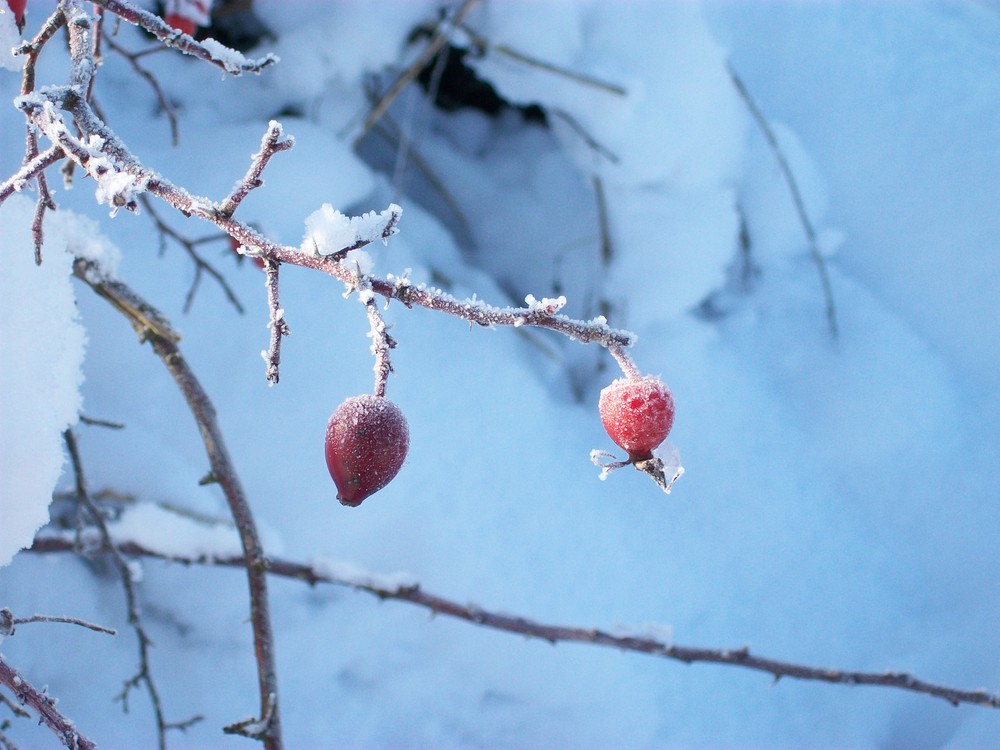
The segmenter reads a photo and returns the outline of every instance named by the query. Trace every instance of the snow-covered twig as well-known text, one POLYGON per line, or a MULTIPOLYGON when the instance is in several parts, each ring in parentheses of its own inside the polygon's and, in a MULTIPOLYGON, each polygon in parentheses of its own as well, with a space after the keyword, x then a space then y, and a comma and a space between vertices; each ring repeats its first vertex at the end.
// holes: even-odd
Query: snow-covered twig
POLYGON ((247 196, 253 190, 263 185, 261 174, 272 156, 279 152, 291 149, 294 145, 294 138, 284 138, 282 127, 276 120, 269 121, 268 129, 262 138, 260 150, 252 156, 251 165, 243 179, 237 183, 230 195, 220 203, 218 211, 225 216, 232 216, 238 206, 247 196))
POLYGON ((146 321, 150 319, 162 321, 164 317, 124 283, 108 279, 92 261, 78 259, 74 264, 74 273, 124 314, 143 339, 148 341, 171 375, 182 393, 199 428, 211 469, 211 476, 220 486, 227 500, 243 549, 250 596, 250 614, 258 672, 261 717, 268 717, 267 727, 261 738, 266 750, 280 750, 283 746, 280 717, 274 640, 266 574, 267 562, 252 512, 238 476, 231 462, 212 402, 177 346, 177 338, 161 334, 161 327, 147 328, 146 321), (137 309, 143 311, 139 316, 132 312, 137 309))
MULTIPOLYGON (((231 75, 239 75, 243 73, 259 73, 265 68, 277 62, 278 58, 270 53, 255 60, 248 59, 238 52, 227 48, 211 39, 200 42, 170 26, 160 17, 144 9, 123 0, 90 0, 111 13, 128 22, 141 27, 153 35, 163 44, 216 66, 231 75)), ((82 3, 82 0, 62 0, 64 5, 82 3)))
POLYGON ((56 708, 56 700, 44 692, 37 689, 32 685, 0 655, 0 683, 6 687, 13 693, 20 704, 29 706, 38 714, 40 723, 43 723, 51 729, 65 746, 71 750, 96 750, 96 744, 78 731, 74 723, 56 708))
POLYGON ((838 334, 838 325, 832 287, 824 258, 819 248, 816 233, 808 214, 802 194, 794 174, 771 126, 731 63, 726 65, 731 80, 755 122, 761 130, 774 155, 788 188, 800 223, 806 236, 811 257, 816 266, 824 297, 827 322, 831 337, 836 338, 838 334))
MULTIPOLYGON (((901 671, 867 672, 810 666, 754 654, 745 646, 734 649, 676 645, 658 638, 614 633, 599 629, 542 623, 526 617, 490 611, 471 604, 463 604, 428 592, 412 581, 398 583, 398 576, 384 576, 355 571, 347 575, 338 571, 337 566, 303 563, 272 557, 265 560, 265 570, 273 575, 302 581, 310 585, 331 584, 350 587, 373 595, 383 600, 396 600, 420 606, 437 615, 444 615, 485 627, 554 643, 569 642, 608 647, 623 651, 645 654, 690 664, 708 663, 739 667, 769 674, 775 681, 786 678, 846 685, 864 685, 904 690, 942 699, 954 705, 969 704, 1000 709, 1000 695, 983 690, 965 690, 927 681, 901 671)), ((134 542, 118 542, 122 554, 161 559, 178 563, 243 568, 246 563, 243 557, 186 557, 158 551, 134 542)), ((73 552, 74 547, 71 539, 55 536, 39 536, 29 550, 36 553, 73 552)))
POLYGON ((371 329, 369 335, 372 339, 371 350, 375 360, 373 369, 375 378, 373 394, 384 398, 388 376, 393 369, 391 363, 389 354, 390 350, 396 347, 397 343, 388 333, 388 328, 378 308, 375 296, 371 289, 370 283, 364 280, 359 280, 357 287, 359 299, 365 308, 371 329))

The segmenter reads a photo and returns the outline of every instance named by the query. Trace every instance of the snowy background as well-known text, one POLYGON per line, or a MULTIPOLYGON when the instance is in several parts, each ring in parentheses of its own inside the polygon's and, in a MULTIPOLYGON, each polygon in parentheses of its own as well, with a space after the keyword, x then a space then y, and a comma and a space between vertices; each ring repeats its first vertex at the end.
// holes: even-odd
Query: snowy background
MULTIPOLYGON (((538 332, 472 329, 457 319, 393 304, 386 313, 398 341, 388 393, 409 418, 411 453, 398 478, 356 510, 339 506, 320 447, 328 415, 342 399, 372 389, 365 311, 330 277, 291 267, 282 276, 282 303, 293 335, 284 343, 281 384, 268 389, 260 356, 268 337, 263 275, 220 240, 199 249, 222 269, 248 311, 241 316, 207 278, 186 315, 182 309, 194 268, 180 246, 160 243, 149 215, 109 217, 83 178, 68 192, 52 170, 59 212, 46 220, 45 264, 34 267, 29 230, 34 193, 0 206, 0 296, 9 315, 0 380, 0 564, 30 541, 51 491, 70 489, 59 433, 78 413, 125 423, 125 430, 76 427, 90 487, 134 495, 117 532, 172 551, 230 550, 235 538, 180 522, 157 502, 224 519, 222 493, 197 483, 208 469, 194 423, 167 372, 119 314, 68 275, 68 252, 121 256, 117 272, 183 331, 181 347, 212 397, 270 553, 297 560, 343 560, 378 573, 404 572, 430 592, 543 621, 646 633, 685 645, 750 648, 770 657, 853 670, 904 670, 957 687, 999 690, 1000 535, 1000 214, 996 209, 1000 148, 1000 4, 989 2, 481 2, 467 22, 490 42, 625 88, 624 97, 493 52, 467 61, 508 103, 544 109, 547 127, 509 107, 493 118, 471 109, 441 111, 414 85, 396 101, 381 129, 353 148, 372 82, 386 83, 422 49, 405 41, 413 28, 437 20, 435 2, 382 3, 257 0, 253 7, 275 36, 258 47, 282 58, 259 77, 223 78, 217 69, 170 52, 143 58, 179 109, 178 148, 148 84, 109 51, 94 92, 113 128, 148 165, 195 193, 221 199, 243 173, 272 117, 297 144, 276 158, 237 215, 282 244, 299 245, 306 218, 325 202, 352 214, 402 204, 400 235, 370 250, 377 274, 398 273, 500 304, 565 293, 568 313, 635 330, 637 364, 671 383, 678 409, 673 435, 688 471, 668 498, 638 472, 619 471, 601 483, 588 451, 612 447, 596 414, 597 392, 617 374, 606 352, 538 332), (840 336, 830 337, 816 266, 773 153, 732 83, 726 64, 736 69, 768 119, 797 178, 831 277, 840 336), (594 177, 604 193, 611 249, 603 248, 594 177)), ((861 748, 935 750, 996 747, 1000 713, 896 691, 797 682, 727 667, 691 666, 599 648, 526 641, 341 588, 272 579, 272 598, 286 745, 298 748, 861 748)), ((103 748, 152 747, 156 730, 144 695, 133 694, 127 715, 114 700, 136 663, 120 585, 106 569, 72 556, 18 554, 0 573, 0 607, 86 618, 121 630, 116 639, 63 625, 22 625, 2 653, 103 748)), ((249 747, 220 728, 254 712, 257 698, 243 573, 146 561, 141 565, 143 618, 155 642, 151 662, 169 721, 204 713, 206 720, 169 738, 171 748, 249 747)), ((0 178, 19 168, 24 118, 11 106, 0 110, 0 178)), ((30 721, 14 720, 8 734, 22 747, 54 747, 57 740, 30 721)), ((52 43, 41 57, 38 84, 66 82, 66 56, 52 43)), ((176 230, 196 239, 216 230, 156 206, 176 230)), ((19 73, 0 69, 0 92, 8 102, 19 92, 19 73)), ((33 34, 53 3, 31 0, 26 33, 33 34)), ((134 50, 150 43, 124 23, 117 39, 134 50)))

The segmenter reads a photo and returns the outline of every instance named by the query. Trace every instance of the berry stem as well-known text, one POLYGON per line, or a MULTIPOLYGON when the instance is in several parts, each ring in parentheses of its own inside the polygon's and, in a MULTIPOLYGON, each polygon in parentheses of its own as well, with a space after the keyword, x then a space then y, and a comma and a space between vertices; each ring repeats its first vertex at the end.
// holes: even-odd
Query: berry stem
POLYGON ((635 363, 625 349, 625 347, 614 343, 607 346, 609 352, 614 358, 622 370, 625 376, 630 379, 638 379, 642 377, 641 373, 635 363))
POLYGON ((384 398, 388 376, 392 369, 389 353, 390 349, 395 348, 396 342, 388 333, 388 328, 378 308, 376 296, 372 290, 370 281, 365 277, 360 276, 356 284, 360 302, 364 305, 371 329, 369 336, 372 338, 371 351, 375 359, 373 370, 375 377, 373 395, 384 398))

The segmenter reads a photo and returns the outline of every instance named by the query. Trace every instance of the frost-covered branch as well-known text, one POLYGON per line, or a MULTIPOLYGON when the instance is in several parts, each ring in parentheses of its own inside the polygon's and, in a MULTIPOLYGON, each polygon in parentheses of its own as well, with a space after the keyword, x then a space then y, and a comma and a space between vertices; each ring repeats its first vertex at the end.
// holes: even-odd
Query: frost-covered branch
POLYGON ((37 614, 26 617, 14 617, 11 611, 7 608, 2 608, 0 612, 0 637, 13 634, 15 626, 20 624, 41 623, 57 623, 77 625, 97 632, 112 635, 117 635, 117 631, 79 618, 64 616, 57 616, 37 614))
POLYGON ((74 264, 74 273, 127 317, 143 341, 148 341, 175 381, 186 401, 200 431, 210 466, 212 479, 219 484, 225 496, 239 534, 244 557, 250 596, 250 617, 253 633, 260 699, 260 716, 267 719, 265 731, 259 736, 267 750, 280 750, 283 746, 279 708, 274 639, 265 571, 267 563, 254 518, 240 481, 228 453, 212 402, 177 346, 177 338, 163 316, 124 283, 110 279, 91 261, 78 258, 74 264))
MULTIPOLYGON (((259 73, 265 68, 277 62, 278 58, 270 53, 255 60, 245 58, 241 53, 226 47, 211 39, 198 42, 194 38, 175 29, 158 16, 142 8, 121 0, 91 0, 96 4, 125 21, 141 27, 157 38, 161 43, 221 68, 230 75, 239 75, 243 73, 259 73)), ((82 4, 82 0, 62 0, 63 5, 82 4)))
POLYGON ((273 120, 269 122, 268 129, 262 139, 260 150, 252 156, 251 165, 243 179, 237 183, 230 195, 220 203, 218 211, 225 216, 232 216, 238 206, 249 194, 253 190, 264 185, 261 176, 263 171, 274 154, 293 148, 295 139, 283 137, 283 129, 279 123, 273 120))
POLYGON ((74 723, 56 708, 56 700, 44 691, 40 691, 30 683, 0 655, 0 683, 14 694, 19 704, 28 706, 38 714, 39 720, 51 729, 65 746, 71 750, 96 750, 96 744, 78 731, 74 723))
POLYGON ((390 350, 396 347, 397 343, 388 333, 388 327, 378 308, 375 296, 371 289, 370 283, 364 280, 359 280, 357 288, 359 299, 365 308, 371 329, 368 335, 372 338, 371 350, 375 360, 373 369, 375 377, 373 395, 384 398, 388 377, 393 370, 389 354, 390 350))
POLYGON ((261 353, 266 363, 266 378, 269 384, 273 385, 279 382, 280 351, 282 338, 291 334, 289 328, 284 318, 284 310, 280 307, 279 288, 279 263, 269 257, 264 261, 265 281, 267 292, 269 315, 268 327, 270 331, 269 349, 261 353))
MULTIPOLYGON (((904 690, 943 699, 953 705, 970 704, 1000 709, 1000 695, 983 690, 966 690, 926 681, 904 672, 867 672, 810 666, 754 654, 745 646, 733 649, 676 645, 660 638, 613 632, 598 629, 542 623, 526 617, 490 611, 471 604, 464 604, 427 592, 417 583, 407 578, 368 573, 348 564, 329 562, 302 563, 278 558, 267 558, 264 568, 272 575, 303 581, 311 586, 329 584, 350 587, 373 595, 380 599, 406 602, 426 609, 436 615, 444 615, 485 627, 530 638, 537 638, 554 644, 562 642, 588 644, 655 656, 685 663, 710 663, 744 668, 769 674, 775 681, 786 678, 846 685, 866 685, 904 690)), ((122 554, 160 559, 185 564, 243 568, 246 564, 244 558, 223 556, 185 556, 162 552, 134 542, 120 541, 118 545, 122 554)), ((37 537, 30 550, 35 553, 72 552, 74 548, 71 538, 45 535, 37 537)))

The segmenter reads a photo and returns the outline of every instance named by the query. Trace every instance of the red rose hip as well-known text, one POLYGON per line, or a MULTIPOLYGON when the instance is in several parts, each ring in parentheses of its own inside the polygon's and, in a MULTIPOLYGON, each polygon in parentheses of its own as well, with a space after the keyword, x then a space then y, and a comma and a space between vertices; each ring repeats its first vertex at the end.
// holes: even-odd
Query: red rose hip
POLYGON ((623 378, 615 380, 600 392, 599 411, 603 425, 613 441, 628 453, 630 461, 638 461, 651 458, 653 450, 665 440, 672 427, 674 416, 674 402, 670 390, 662 380, 654 376, 646 376, 639 378, 623 378))
POLYGON ((384 397, 365 394, 347 399, 336 408, 329 419, 325 440, 325 452, 328 468, 338 490, 338 498, 342 504, 355 507, 370 495, 386 486, 399 471, 406 457, 409 439, 407 422, 400 408, 384 397))

